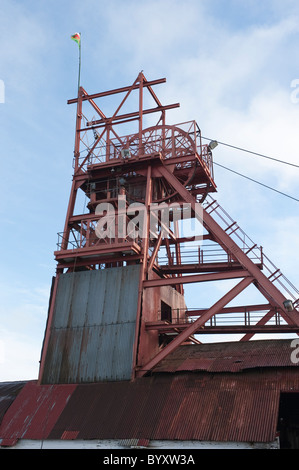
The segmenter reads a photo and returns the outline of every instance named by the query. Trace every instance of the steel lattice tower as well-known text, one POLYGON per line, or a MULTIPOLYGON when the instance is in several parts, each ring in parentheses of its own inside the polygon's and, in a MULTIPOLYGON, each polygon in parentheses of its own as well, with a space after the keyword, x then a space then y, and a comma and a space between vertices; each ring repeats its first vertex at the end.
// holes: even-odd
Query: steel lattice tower
POLYGON ((79 88, 78 97, 67 102, 77 105, 73 179, 64 229, 59 235, 58 247, 55 253, 57 268, 52 287, 47 324, 42 352, 39 379, 40 383, 91 382, 106 380, 127 380, 147 374, 178 347, 184 344, 199 343, 203 334, 240 334, 240 341, 248 341, 255 335, 263 333, 299 333, 298 292, 264 254, 262 249, 249 238, 211 196, 216 190, 213 173, 212 145, 203 145, 200 129, 195 121, 172 125, 166 124, 166 111, 178 107, 179 103, 163 106, 152 88, 167 81, 163 79, 148 81, 142 71, 131 86, 89 95, 83 87, 79 88), (198 309, 189 311, 185 303, 183 285, 191 283, 204 283, 234 279, 237 284, 210 306, 198 305, 198 309), (256 305, 230 305, 249 285, 255 285, 265 301, 256 305), (190 235, 180 234, 179 219, 197 220, 202 230, 190 235), (116 96, 122 96, 113 114, 107 118, 102 103, 116 96), (86 212, 76 213, 76 203, 80 194, 84 196, 86 212), (134 95, 139 100, 135 111, 123 112, 134 95), (145 127, 147 115, 158 114, 157 125, 145 127), (144 108, 145 98, 152 100, 154 107, 144 108), (163 207, 168 210, 169 221, 163 219, 163 207), (135 128, 128 134, 129 125, 135 128), (124 136, 120 130, 126 128, 124 136))

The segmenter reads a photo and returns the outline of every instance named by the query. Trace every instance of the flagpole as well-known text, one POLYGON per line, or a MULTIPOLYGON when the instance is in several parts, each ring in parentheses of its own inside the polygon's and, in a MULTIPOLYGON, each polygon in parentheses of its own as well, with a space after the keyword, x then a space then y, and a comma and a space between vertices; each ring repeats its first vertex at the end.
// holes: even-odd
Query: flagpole
POLYGON ((79 94, 80 84, 81 66, 81 33, 76 33, 72 35, 71 34, 71 39, 75 41, 78 45, 79 49, 79 61, 78 78, 78 96, 79 94))
POLYGON ((78 93, 79 95, 80 83, 81 67, 81 32, 80 34, 79 51, 79 63, 78 80, 78 93))

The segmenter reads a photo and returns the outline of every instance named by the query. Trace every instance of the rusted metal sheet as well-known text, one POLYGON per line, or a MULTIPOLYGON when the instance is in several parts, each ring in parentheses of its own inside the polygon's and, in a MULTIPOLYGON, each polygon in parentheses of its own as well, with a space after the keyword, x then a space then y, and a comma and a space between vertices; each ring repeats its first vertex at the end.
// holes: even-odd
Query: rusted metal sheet
POLYGON ((63 430, 78 431, 78 439, 124 439, 181 440, 254 442, 272 442, 275 438, 281 388, 287 386, 289 391, 299 390, 299 370, 277 369, 264 371, 249 371, 242 374, 212 374, 204 372, 200 373, 169 374, 140 379, 134 382, 79 385, 49 436, 52 439, 60 439, 63 430), (284 381, 284 370, 287 375, 284 381))
POLYGON ((206 344, 187 346, 182 346, 176 350, 155 367, 154 372, 161 372, 190 371, 203 370, 213 372, 237 372, 248 369, 263 367, 298 367, 298 364, 292 362, 291 356, 294 349, 292 346, 292 340, 287 340, 268 340, 241 342, 233 342, 213 344, 206 344))
POLYGON ((138 287, 140 269, 138 265, 125 267, 62 274, 59 279, 53 322, 43 376, 42 383, 69 383, 92 382, 103 380, 127 380, 131 378, 134 339, 136 322, 138 287))
POLYGON ((35 382, 28 382, 21 390, 4 415, 0 428, 0 445, 11 445, 19 439, 114 439, 118 440, 129 439, 234 442, 272 442, 276 435, 280 396, 282 392, 299 393, 299 369, 286 358, 290 345, 290 340, 263 340, 261 344, 239 343, 232 345, 213 344, 202 347, 203 359, 220 360, 212 365, 202 362, 203 367, 213 368, 219 372, 192 369, 192 372, 183 370, 183 361, 187 359, 185 351, 190 351, 190 360, 196 361, 198 346, 187 346, 178 350, 176 360, 172 362, 172 370, 176 366, 178 372, 153 372, 153 376, 140 378, 134 381, 111 381, 96 383, 72 385, 39 385, 35 382), (243 371, 239 370, 232 374, 231 365, 243 359, 243 371), (265 352, 262 359, 257 356, 265 352), (221 349, 223 354, 221 359, 220 354, 221 349), (227 357, 228 364, 224 364, 227 357))
POLYGON ((228 373, 189 372, 176 374, 160 374, 131 381, 106 382, 90 384, 68 385, 40 385, 30 381, 21 391, 6 413, 0 428, 0 438, 5 445, 11 444, 19 439, 114 439, 118 440, 129 439, 196 441, 237 442, 272 442, 276 437, 280 392, 299 392, 299 372, 297 368, 281 368, 250 370, 236 374, 228 373))
POLYGON ((39 386, 33 381, 27 383, 18 395, 6 413, 1 424, 0 431, 0 438, 7 442, 12 442, 21 439, 46 439, 61 413, 65 407, 72 393, 77 385, 47 385, 39 386))
POLYGON ((9 407, 13 402, 26 383, 27 382, 21 381, 18 381, 14 382, 6 382, 0 383, 0 422, 1 424, 2 419, 6 412, 9 407))
POLYGON ((69 404, 61 415, 56 425, 49 436, 50 439, 61 439, 61 430, 79 430, 78 439, 106 439, 108 435, 110 439, 136 439, 150 438, 160 418, 162 410, 168 397, 168 392, 170 385, 169 379, 160 379, 147 378, 146 380, 131 382, 120 382, 96 384, 86 384, 78 386, 69 404), (74 414, 74 407, 78 408, 74 414))

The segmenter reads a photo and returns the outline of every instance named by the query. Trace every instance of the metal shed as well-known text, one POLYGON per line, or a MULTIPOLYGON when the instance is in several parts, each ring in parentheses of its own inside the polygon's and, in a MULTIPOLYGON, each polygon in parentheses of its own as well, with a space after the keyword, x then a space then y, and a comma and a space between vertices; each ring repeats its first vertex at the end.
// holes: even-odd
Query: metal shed
POLYGON ((18 447, 35 445, 56 448, 63 445, 81 448, 85 445, 112 448, 127 448, 138 444, 149 449, 165 446, 191 448, 206 448, 214 445, 229 448, 248 447, 274 448, 298 445, 299 427, 298 407, 299 399, 299 368, 291 360, 291 340, 273 340, 247 343, 227 343, 221 356, 219 344, 193 346, 193 364, 184 361, 190 346, 181 348, 180 357, 170 357, 155 370, 151 376, 129 381, 107 382, 84 384, 39 385, 35 380, 26 383, 4 415, 0 428, 1 445, 18 447), (292 409, 286 406, 285 397, 292 397, 292 409), (196 362, 196 357, 210 358, 212 362, 196 362), (256 362, 255 351, 259 351, 263 358, 260 363, 256 362))

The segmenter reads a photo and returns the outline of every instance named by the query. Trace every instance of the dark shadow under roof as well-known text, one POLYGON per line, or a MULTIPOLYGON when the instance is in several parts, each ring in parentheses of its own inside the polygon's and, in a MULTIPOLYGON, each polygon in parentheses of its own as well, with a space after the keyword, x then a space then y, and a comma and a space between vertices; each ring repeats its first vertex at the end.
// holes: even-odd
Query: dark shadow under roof
POLYGON ((0 383, 0 422, 1 424, 2 419, 10 405, 13 403, 15 399, 18 394, 22 389, 26 383, 25 381, 16 381, 14 382, 6 382, 0 383))

